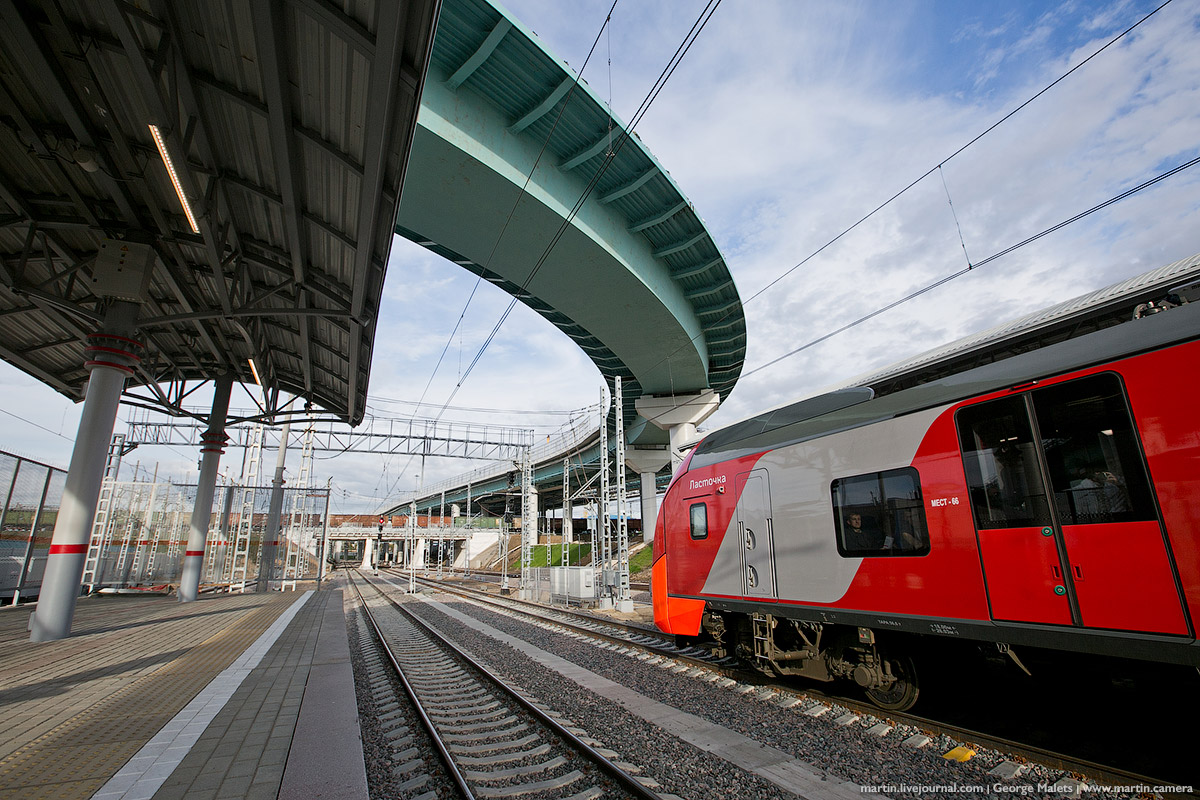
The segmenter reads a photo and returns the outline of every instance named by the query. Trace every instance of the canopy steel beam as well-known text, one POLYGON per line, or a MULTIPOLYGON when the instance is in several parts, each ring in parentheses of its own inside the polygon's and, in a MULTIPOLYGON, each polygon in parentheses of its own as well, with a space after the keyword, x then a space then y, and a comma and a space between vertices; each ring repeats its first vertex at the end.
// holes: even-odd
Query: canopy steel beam
MULTIPOLYGON (((260 61, 268 111, 268 120, 276 180, 284 207, 283 217, 292 269, 292 275, 297 285, 297 307, 303 310, 307 304, 307 296, 303 289, 306 279, 307 254, 303 235, 301 210, 304 205, 300 192, 303 183, 298 173, 300 166, 292 133, 293 119, 290 89, 287 85, 284 66, 287 46, 284 23, 277 3, 270 0, 258 0, 252 6, 256 43, 260 61)), ((313 384, 309 321, 302 316, 298 319, 304 393, 311 396, 313 384)))

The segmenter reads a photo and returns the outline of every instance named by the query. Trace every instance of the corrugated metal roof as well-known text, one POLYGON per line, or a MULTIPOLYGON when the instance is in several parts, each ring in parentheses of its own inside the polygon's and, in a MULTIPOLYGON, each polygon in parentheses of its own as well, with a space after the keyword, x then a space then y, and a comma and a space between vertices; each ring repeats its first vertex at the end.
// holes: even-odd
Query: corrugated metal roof
MULTIPOLYGON (((362 419, 376 322, 397 204, 430 47, 438 0, 366 0, 229 3, 61 0, 30 5, 0 0, 0 202, 0 356, 76 399, 86 381, 84 338, 95 329, 104 304, 92 285, 92 267, 102 241, 112 238, 148 243, 158 254, 148 298, 140 307, 141 336, 148 352, 135 381, 148 386, 209 378, 227 370, 251 382, 248 359, 253 357, 270 388, 290 391, 352 423, 362 419), (150 123, 160 125, 199 218, 200 234, 192 232, 149 132, 150 123)), ((142 393, 138 396, 164 405, 171 398, 142 393)))
POLYGON ((1200 279, 1200 254, 1192 256, 1048 307, 893 364, 881 370, 862 375, 836 387, 873 386, 879 394, 932 379, 979 364, 1000 360, 1041 346, 1128 321, 1137 305, 1162 298, 1175 286, 1200 279))

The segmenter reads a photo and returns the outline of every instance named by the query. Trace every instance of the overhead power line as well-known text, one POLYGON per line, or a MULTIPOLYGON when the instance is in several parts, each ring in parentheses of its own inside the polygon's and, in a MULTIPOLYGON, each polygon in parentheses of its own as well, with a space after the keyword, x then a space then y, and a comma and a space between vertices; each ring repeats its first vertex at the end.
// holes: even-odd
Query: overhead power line
MULTIPOLYGON (((844 238, 959 155, 991 133, 1018 113, 1122 39, 1170 4, 1174 0, 1166 0, 1037 92, 1005 114, 933 166, 831 238, 815 250, 766 284, 740 303, 742 310, 804 265, 844 238)), ((741 375, 746 377, 898 306, 978 267, 1004 256, 1025 245, 1076 221, 1191 166, 1189 162, 1077 215, 966 268, 961 272, 946 277, 807 344, 741 375)), ((670 353, 656 364, 662 364, 701 337, 702 333, 694 336, 685 344, 670 353)), ((712 324, 717 325, 735 313, 732 308, 712 324)))
MULTIPOLYGON (((569 213, 564 219, 529 274, 521 284, 521 293, 528 288, 600 180, 614 161, 616 156, 630 139, 635 129, 719 6, 722 0, 709 0, 660 75, 643 100, 631 121, 610 150, 569 213)), ((464 372, 447 402, 453 398, 473 369, 479 362, 518 302, 515 296, 509 304, 464 372)))
POLYGON ((745 373, 741 377, 747 377, 844 332, 928 292, 991 263, 1062 228, 1067 226, 1156 184, 1180 172, 1200 164, 1199 156, 1071 217, 989 256, 978 262, 944 277, 784 354, 745 373))
MULTIPOLYGON (((510 209, 488 256, 481 266, 485 269, 490 265, 506 233, 521 200, 527 192, 528 186, 547 149, 565 110, 576 90, 584 72, 604 32, 611 20, 612 14, 619 0, 614 0, 574 81, 562 103, 551 127, 543 141, 537 157, 532 164, 521 188, 510 209)), ((468 309, 482 281, 482 272, 476 280, 460 314, 434 367, 417 403, 422 403, 430 388, 454 338, 464 321, 468 309)), ((462 384, 466 375, 460 375, 458 383, 438 413, 438 417, 444 412, 462 384)), ((391 495, 399 481, 399 476, 386 494, 391 495)), ((411 456, 400 476, 407 470, 412 460, 411 456)), ((488 337, 489 343, 495 333, 488 337)))

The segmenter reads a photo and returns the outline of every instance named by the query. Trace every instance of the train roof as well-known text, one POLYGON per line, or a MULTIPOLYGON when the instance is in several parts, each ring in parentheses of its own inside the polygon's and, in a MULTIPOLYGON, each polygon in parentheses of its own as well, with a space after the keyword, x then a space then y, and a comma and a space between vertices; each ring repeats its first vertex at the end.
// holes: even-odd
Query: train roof
POLYGON ((1135 306, 1174 295, 1192 302, 1200 299, 1200 253, 1036 311, 851 379, 829 390, 860 386, 871 386, 877 395, 888 394, 1026 352, 1127 322, 1135 306))
POLYGON ((735 424, 710 434, 697 445, 690 464, 694 468, 764 451, 955 402, 1034 380, 1038 380, 1152 351, 1200 338, 1200 302, 1187 304, 1138 319, 880 397, 866 387, 854 387, 811 398, 735 424))

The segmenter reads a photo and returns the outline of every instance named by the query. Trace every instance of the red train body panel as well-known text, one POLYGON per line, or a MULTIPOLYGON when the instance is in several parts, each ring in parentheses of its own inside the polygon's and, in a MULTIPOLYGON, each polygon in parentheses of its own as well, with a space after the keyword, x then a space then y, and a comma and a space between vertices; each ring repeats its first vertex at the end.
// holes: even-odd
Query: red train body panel
MULTIPOLYGON (((655 619, 661 630, 687 637, 708 635, 775 670, 828 677, 879 661, 871 643, 888 631, 1093 652, 1200 665, 1194 627, 1200 620, 1200 389, 1200 304, 1192 304, 881 398, 858 394, 820 399, 768 414, 713 435, 696 447, 670 484, 658 518, 653 576, 655 619), (856 633, 831 651, 818 640, 837 628, 856 633)), ((896 678, 887 666, 853 677, 865 686, 892 686, 896 678)))

